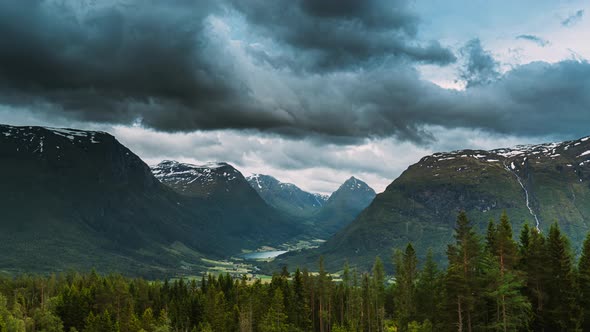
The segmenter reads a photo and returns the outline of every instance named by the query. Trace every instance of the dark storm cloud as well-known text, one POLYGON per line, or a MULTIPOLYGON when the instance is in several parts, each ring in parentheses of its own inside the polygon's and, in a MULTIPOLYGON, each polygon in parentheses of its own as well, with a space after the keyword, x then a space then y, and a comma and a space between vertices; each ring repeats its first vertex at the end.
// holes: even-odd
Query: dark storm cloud
POLYGON ((409 1, 403 0, 390 1, 372 0, 363 1, 349 0, 342 1, 330 0, 301 0, 297 1, 285 0, 270 1, 258 0, 245 1, 231 0, 234 6, 258 32, 271 38, 282 46, 286 46, 299 60, 297 66, 314 71, 330 71, 354 68, 382 61, 388 57, 406 58, 412 61, 445 65, 457 60, 452 52, 435 41, 425 42, 418 42, 415 37, 419 20, 408 8, 409 1))
POLYGON ((590 119, 590 67, 587 62, 566 61, 555 64, 539 63, 518 67, 504 75, 499 75, 497 62, 476 38, 460 50, 465 63, 461 75, 467 83, 466 91, 447 90, 421 79, 415 63, 447 63, 454 60, 453 54, 437 43, 422 43, 416 37, 418 20, 403 1, 267 1, 257 0, 222 3, 207 1, 128 1, 112 5, 77 9, 67 3, 44 1, 0 2, 0 35, 7 38, 0 39, 0 104, 16 106, 76 120, 126 124, 140 122, 147 127, 165 131, 193 131, 199 129, 243 129, 348 145, 368 138, 390 137, 422 143, 434 140, 427 126, 478 128, 491 132, 531 135, 561 134, 568 135, 587 135, 585 125, 590 119), (246 18, 244 35, 257 34, 269 39, 275 53, 246 40, 236 43, 222 35, 223 24, 211 20, 210 14, 223 18, 228 26, 237 16, 246 18))
POLYGON ((533 35, 524 34, 516 37, 516 39, 525 40, 532 42, 536 44, 541 47, 544 47, 550 44, 550 42, 540 37, 533 35))
MULTIPOLYGON (((246 78, 236 76, 235 67, 240 66, 218 42, 218 36, 211 36, 211 26, 206 19, 211 14, 224 15, 231 3, 220 9, 222 2, 196 1, 113 1, 111 5, 78 8, 75 1, 32 0, 0 3, 0 35, 7 37, 0 39, 0 102, 51 112, 78 120, 118 123, 140 122, 147 126, 167 131, 223 128, 271 130, 292 135, 302 135, 309 132, 335 136, 365 135, 367 128, 355 129, 313 124, 304 112, 317 113, 317 105, 303 99, 303 110, 286 108, 278 111, 276 105, 270 106, 256 98, 246 78)), ((269 2, 252 0, 235 2, 234 6, 263 30, 276 32, 277 44, 285 41, 295 49, 304 52, 306 56, 291 60, 292 68, 306 63, 316 67, 358 66, 373 59, 393 55, 418 61, 447 63, 455 58, 435 41, 422 46, 410 37, 415 34, 417 19, 407 11, 406 2, 400 1, 388 6, 376 1, 347 1, 340 7, 328 0, 321 5, 302 1, 290 6, 284 1, 269 2)), ((306 95, 304 89, 296 92, 306 95)))
POLYGON ((570 60, 551 64, 539 62, 521 66, 505 74, 502 79, 493 84, 488 88, 480 88, 468 93, 466 97, 480 101, 473 106, 495 114, 495 124, 488 128, 506 133, 517 133, 523 135, 543 135, 558 134, 564 137, 574 138, 590 135, 587 124, 590 119, 590 94, 590 62, 570 60), (482 105, 487 101, 491 102, 489 106, 482 105))
POLYGON ((231 60, 225 58, 214 39, 207 36, 209 27, 204 18, 218 10, 207 1, 176 1, 163 3, 158 1, 128 1, 105 7, 85 8, 86 12, 81 13, 68 3, 44 1, 0 2, 0 35, 7 37, 0 39, 0 101, 6 104, 41 107, 81 120, 121 123, 129 123, 139 120, 145 124, 161 130, 183 130, 251 127, 262 128, 286 125, 283 119, 277 118, 250 96, 249 88, 231 76, 227 68, 231 60))
POLYGON ((465 63, 460 73, 460 77, 465 81, 467 88, 478 85, 487 84, 497 79, 500 75, 498 69, 499 65, 490 52, 484 49, 479 39, 471 39, 460 51, 461 55, 465 58, 465 63))
POLYGON ((573 14, 571 15, 561 22, 562 25, 566 27, 570 27, 576 24, 581 21, 584 15, 584 10, 578 10, 573 14))

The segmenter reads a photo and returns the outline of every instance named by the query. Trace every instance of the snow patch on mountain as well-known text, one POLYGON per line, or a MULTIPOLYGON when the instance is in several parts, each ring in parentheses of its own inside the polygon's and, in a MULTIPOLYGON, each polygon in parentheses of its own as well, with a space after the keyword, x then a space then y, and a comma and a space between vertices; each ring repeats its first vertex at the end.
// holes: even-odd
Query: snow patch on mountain
POLYGON ((228 181, 232 181, 237 179, 240 173, 229 164, 221 162, 210 162, 203 165, 195 165, 187 163, 181 163, 176 161, 166 160, 157 165, 151 166, 152 172, 156 178, 170 182, 191 184, 197 181, 202 182, 215 182, 218 178, 223 178, 228 181))

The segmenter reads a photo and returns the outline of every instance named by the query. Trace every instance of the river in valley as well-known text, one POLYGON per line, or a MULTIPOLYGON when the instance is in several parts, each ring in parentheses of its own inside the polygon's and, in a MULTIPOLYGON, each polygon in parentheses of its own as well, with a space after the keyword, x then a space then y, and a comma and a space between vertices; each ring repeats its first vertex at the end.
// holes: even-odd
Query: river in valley
POLYGON ((252 260, 265 259, 269 259, 274 258, 278 256, 287 252, 288 251, 274 250, 272 251, 261 251, 248 253, 241 255, 243 258, 252 260))

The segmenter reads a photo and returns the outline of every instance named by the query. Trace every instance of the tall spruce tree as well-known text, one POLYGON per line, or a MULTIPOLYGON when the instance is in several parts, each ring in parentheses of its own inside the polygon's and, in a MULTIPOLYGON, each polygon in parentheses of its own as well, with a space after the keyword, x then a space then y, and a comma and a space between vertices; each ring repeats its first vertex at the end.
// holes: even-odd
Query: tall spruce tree
POLYGON ((551 224, 547 241, 547 248, 548 260, 540 263, 548 265, 549 270, 549 274, 551 281, 547 286, 547 307, 546 311, 547 319, 547 329, 551 331, 574 331, 579 327, 580 319, 580 308, 576 302, 577 294, 577 288, 572 256, 568 239, 562 235, 558 223, 551 224))
POLYGON ((467 217, 466 213, 463 211, 458 214, 455 230, 455 243, 448 246, 447 252, 449 264, 446 281, 447 294, 450 305, 449 309, 456 313, 453 325, 457 327, 459 332, 465 331, 470 332, 474 330, 476 315, 476 308, 481 295, 481 290, 479 286, 478 274, 481 256, 481 245, 473 226, 467 217))
POLYGON ((583 246, 582 253, 579 261, 578 268, 578 281, 580 293, 579 294, 579 302, 583 313, 583 317, 582 329, 585 331, 590 331, 590 233, 588 233, 584 241, 583 246))
POLYGON ((287 321, 287 315, 285 312, 284 300, 282 290, 278 288, 274 291, 269 308, 267 312, 260 323, 259 330, 262 332, 287 332, 289 328, 287 321))
POLYGON ((374 263, 372 271, 372 276, 371 285, 373 297, 372 301, 374 309, 373 310, 375 314, 375 331, 382 332, 384 328, 385 312, 384 306, 385 300, 385 272, 383 264, 379 256, 377 256, 374 263))
POLYGON ((442 285, 441 280, 441 274, 437 265, 434 259, 432 250, 430 249, 427 254, 423 269, 419 274, 418 280, 416 284, 416 316, 418 321, 424 323, 427 321, 431 324, 432 328, 437 330, 441 321, 441 314, 440 305, 443 301, 442 285))
POLYGON ((492 235, 493 246, 488 245, 485 257, 484 271, 486 290, 486 295, 494 307, 487 319, 487 326, 496 331, 514 331, 524 329, 528 326, 531 310, 531 305, 527 297, 522 294, 521 290, 524 286, 523 274, 515 269, 518 259, 518 250, 517 245, 513 238, 512 229, 508 217, 504 211, 492 235))
POLYGON ((408 331, 408 327, 410 322, 415 319, 416 311, 416 284, 418 275, 417 260, 416 253, 412 245, 408 244, 404 252, 398 250, 395 254, 394 262, 396 269, 396 290, 394 299, 395 303, 396 314, 398 319, 398 327, 400 331, 404 332, 408 331))
POLYGON ((496 242, 497 232, 495 223, 493 219, 490 219, 488 223, 485 241, 487 251, 488 250, 492 253, 496 251, 496 242))
POLYGON ((546 311, 548 297, 547 290, 548 286, 551 281, 550 269, 548 263, 548 256, 546 240, 543 234, 537 228, 530 229, 529 237, 523 237, 521 232, 521 241, 520 246, 522 255, 520 263, 520 268, 525 274, 526 285, 524 291, 532 305, 533 317, 531 324, 532 331, 545 331, 547 327, 546 322, 547 318, 546 311))

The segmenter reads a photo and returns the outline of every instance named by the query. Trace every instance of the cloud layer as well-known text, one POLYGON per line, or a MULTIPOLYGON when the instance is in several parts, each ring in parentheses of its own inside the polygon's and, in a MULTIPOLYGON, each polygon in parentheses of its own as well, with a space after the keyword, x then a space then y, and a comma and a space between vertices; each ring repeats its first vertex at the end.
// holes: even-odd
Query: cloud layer
MULTIPOLYGON (((425 127, 470 128, 496 133, 527 135, 563 134, 572 136, 586 134, 587 129, 581 124, 590 120, 589 106, 590 65, 584 61, 564 61, 554 64, 536 63, 520 66, 502 75, 493 54, 485 49, 479 39, 474 39, 454 52, 437 42, 419 39, 420 17, 412 11, 408 1, 310 1, 183 1, 166 2, 122 0, 100 5, 80 6, 73 2, 35 0, 18 3, 0 2, 0 35, 11 37, 0 40, 0 102, 75 120, 127 125, 137 123, 164 132, 233 129, 279 134, 288 137, 306 137, 337 144, 348 144, 359 140, 390 137, 422 143, 435 139, 425 127), (466 83, 466 91, 447 90, 421 79, 415 67, 422 64, 446 65, 457 61, 457 55, 463 65, 458 77, 466 83)), ((517 37, 539 43, 542 39, 529 35, 517 37)), ((569 18, 570 22, 583 15, 582 11, 569 18)))

